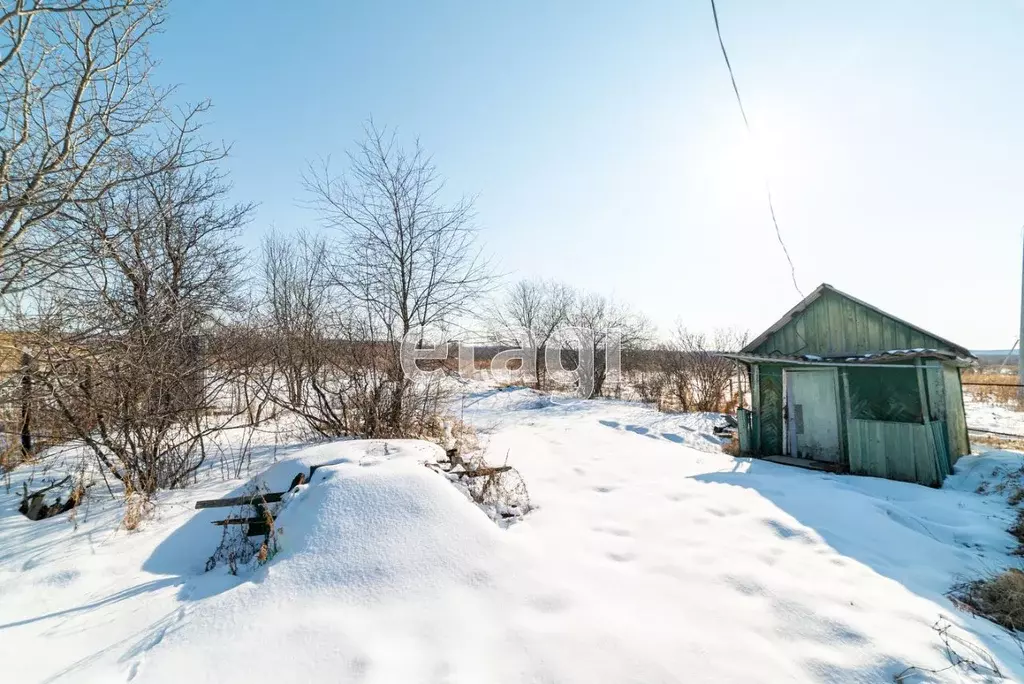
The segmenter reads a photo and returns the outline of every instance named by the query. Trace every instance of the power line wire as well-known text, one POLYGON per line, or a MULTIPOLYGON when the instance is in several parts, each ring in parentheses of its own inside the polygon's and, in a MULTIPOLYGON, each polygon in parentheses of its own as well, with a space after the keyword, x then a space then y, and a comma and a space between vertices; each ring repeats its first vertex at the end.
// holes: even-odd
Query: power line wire
MULTIPOLYGON (((712 9, 716 32, 723 57, 729 73, 731 83, 748 136, 752 139, 753 134, 736 81, 733 69, 722 37, 715 0, 710 0, 712 9)), ((764 180, 769 208, 777 239, 782 249, 789 266, 791 278, 795 289, 803 299, 804 295, 798 284, 794 264, 782 236, 776 216, 771 189, 766 173, 764 173, 764 180)))

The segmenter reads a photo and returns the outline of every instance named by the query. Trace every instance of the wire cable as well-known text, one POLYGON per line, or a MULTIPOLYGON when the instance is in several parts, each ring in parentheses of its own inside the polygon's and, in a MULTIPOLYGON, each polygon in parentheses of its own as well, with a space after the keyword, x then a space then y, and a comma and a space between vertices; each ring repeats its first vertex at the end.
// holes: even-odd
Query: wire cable
MULTIPOLYGON (((723 57, 729 73, 731 83, 748 136, 752 139, 753 133, 745 110, 732 67, 722 36, 715 0, 710 0, 716 32, 723 57)), ((794 264, 783 238, 776 216, 772 194, 766 173, 764 179, 768 204, 777 239, 782 249, 789 266, 792 282, 799 295, 803 298, 804 294, 798 284, 794 264)))

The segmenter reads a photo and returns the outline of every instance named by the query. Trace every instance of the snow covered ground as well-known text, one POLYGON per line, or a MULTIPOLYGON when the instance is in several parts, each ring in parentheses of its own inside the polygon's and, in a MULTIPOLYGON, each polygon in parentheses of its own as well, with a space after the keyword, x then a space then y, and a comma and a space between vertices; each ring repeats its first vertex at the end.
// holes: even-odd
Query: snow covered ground
POLYGON ((1013 410, 1006 406, 989 402, 966 399, 965 404, 967 423, 970 428, 976 428, 1009 434, 1024 435, 1024 413, 1013 410))
POLYGON ((906 681, 988 681, 985 674, 951 670, 935 622, 948 619, 951 634, 994 656, 1006 678, 1024 679, 1024 653, 1003 629, 955 609, 945 595, 953 582, 1014 563, 1008 527, 1014 513, 990 484, 1020 467, 1022 454, 1000 453, 964 458, 942 490, 867 478, 831 475, 723 455, 712 432, 714 415, 669 416, 626 401, 555 399, 525 389, 497 390, 474 387, 455 408, 477 427, 490 462, 513 464, 525 477, 535 509, 523 521, 502 530, 440 475, 420 465, 439 454, 437 447, 414 441, 344 441, 307 447, 262 445, 253 459, 268 486, 284 489, 297 471, 324 462, 311 483, 286 499, 279 521, 282 551, 266 565, 231 576, 222 566, 206 574, 202 567, 219 540, 215 511, 193 511, 194 501, 242 490, 245 480, 207 481, 197 488, 160 495, 156 517, 133 534, 117 530, 118 508, 97 498, 75 528, 64 517, 32 522, 17 514, 15 490, 28 471, 14 473, 11 493, 0 495, 0 680, 15 682, 402 682, 581 682, 887 682, 911 665, 943 672, 915 672, 906 681))

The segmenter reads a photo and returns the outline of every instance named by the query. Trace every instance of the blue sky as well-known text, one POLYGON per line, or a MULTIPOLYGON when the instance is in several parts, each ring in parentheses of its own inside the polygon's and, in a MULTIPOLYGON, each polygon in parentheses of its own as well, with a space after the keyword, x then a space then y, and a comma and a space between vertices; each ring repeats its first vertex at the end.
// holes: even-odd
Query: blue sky
POLYGON ((257 0, 172 0, 164 34, 153 44, 159 82, 179 85, 177 98, 214 101, 206 135, 234 145, 228 162, 236 199, 260 203, 244 241, 253 249, 264 231, 315 227, 316 218, 301 206, 300 174, 307 162, 330 154, 340 163, 369 115, 409 139, 419 135, 455 194, 476 194, 480 234, 509 278, 547 276, 614 296, 643 310, 666 332, 677 319, 696 329, 733 325, 758 333, 798 300, 768 215, 762 177, 770 178, 781 227, 805 294, 823 281, 972 348, 1007 348, 1018 335, 1024 186, 1024 2, 880 1, 843 2, 719 0, 721 25, 756 138, 746 137, 717 45, 709 4, 702 1, 343 2, 326 0, 286 3, 257 0))

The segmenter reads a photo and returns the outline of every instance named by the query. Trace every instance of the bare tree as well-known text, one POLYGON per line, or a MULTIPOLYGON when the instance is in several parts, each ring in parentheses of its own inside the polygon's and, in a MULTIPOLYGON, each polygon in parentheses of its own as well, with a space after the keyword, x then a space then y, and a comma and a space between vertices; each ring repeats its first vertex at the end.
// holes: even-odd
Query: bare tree
POLYGON ((523 348, 528 348, 537 354, 535 385, 536 390, 544 389, 546 377, 545 355, 548 346, 562 327, 566 326, 575 300, 575 294, 569 286, 555 281, 535 280, 521 280, 512 287, 498 307, 492 325, 498 342, 509 342, 523 348))
POLYGON ((396 349, 374 316, 345 296, 345 292, 330 277, 330 264, 336 257, 322 238, 302 233, 290 240, 273 234, 264 243, 260 288, 262 295, 258 324, 263 352, 253 374, 260 378, 261 391, 269 402, 298 416, 317 435, 332 437, 355 434, 366 437, 397 437, 423 433, 439 408, 441 398, 434 383, 419 383, 414 387, 395 376, 396 349))
POLYGON ((127 490, 149 495, 158 488, 180 486, 190 481, 206 458, 206 438, 230 419, 230 415, 216 424, 208 418, 232 382, 221 346, 209 344, 228 314, 239 305, 241 253, 234 238, 251 213, 251 206, 226 204, 227 184, 214 168, 191 167, 144 175, 130 185, 121 184, 76 214, 75 232, 88 259, 81 267, 63 272, 49 283, 46 299, 39 300, 35 328, 36 374, 74 433, 90 449, 104 469, 125 484, 127 490))
POLYGON ((349 157, 349 171, 342 177, 333 176, 328 162, 307 172, 303 180, 326 227, 338 230, 342 242, 335 274, 339 286, 372 317, 379 328, 393 339, 399 339, 418 327, 441 325, 466 312, 474 297, 491 284, 493 278, 489 264, 477 243, 472 200, 465 197, 449 204, 443 200, 444 182, 417 140, 411 153, 399 146, 396 136, 369 123, 366 128, 366 138, 349 157))
POLYGON ((208 106, 204 103, 183 112, 176 122, 163 107, 167 92, 149 85, 150 62, 146 43, 163 21, 164 0, 0 0, 0 295, 34 286, 81 255, 67 251, 70 236, 61 215, 85 210, 84 205, 98 203, 115 188, 190 162, 198 164, 221 155, 220 151, 195 142, 195 115, 208 106), (148 149, 144 164, 123 162, 140 149, 148 149))
POLYGON ((392 430, 409 423, 411 418, 409 400, 416 391, 406 376, 400 360, 401 345, 411 332, 445 325, 467 313, 476 296, 488 288, 494 279, 489 264, 477 242, 472 200, 464 198, 449 203, 444 200, 444 182, 417 141, 411 153, 401 147, 395 136, 370 124, 366 128, 366 138, 349 157, 349 167, 344 176, 333 176, 328 162, 307 172, 303 181, 326 227, 334 230, 339 237, 333 268, 333 280, 348 302, 345 329, 363 337, 363 342, 372 342, 392 386, 378 388, 389 397, 390 415, 382 419, 392 430))
POLYGON ((304 406, 310 377, 316 374, 322 362, 320 356, 324 343, 328 341, 329 320, 337 309, 330 304, 338 296, 330 281, 330 255, 327 243, 322 237, 300 231, 294 239, 289 240, 276 233, 269 234, 263 241, 261 292, 264 329, 271 332, 274 339, 269 345, 270 361, 268 368, 274 372, 270 382, 283 384, 286 391, 288 404, 294 407, 304 406))
POLYGON ((650 337, 651 325, 647 319, 627 306, 613 301, 602 295, 592 293, 578 296, 567 320, 573 329, 570 344, 588 352, 578 357, 578 376, 582 383, 593 383, 590 387, 580 386, 584 394, 589 394, 588 389, 598 396, 602 394, 608 371, 608 355, 615 357, 624 350, 636 349, 650 337))

